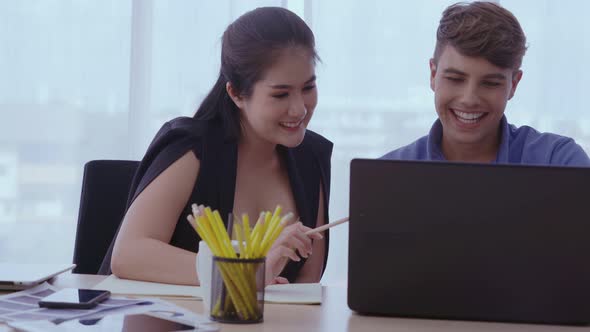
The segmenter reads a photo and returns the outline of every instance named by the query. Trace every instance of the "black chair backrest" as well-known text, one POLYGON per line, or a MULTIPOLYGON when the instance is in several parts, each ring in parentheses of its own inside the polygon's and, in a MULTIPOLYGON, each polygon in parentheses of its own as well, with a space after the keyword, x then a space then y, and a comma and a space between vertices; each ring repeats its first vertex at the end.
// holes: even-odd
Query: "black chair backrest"
POLYGON ((75 243, 73 262, 76 266, 73 273, 92 274, 97 274, 106 253, 124 216, 131 183, 139 163, 138 161, 111 160, 94 160, 85 164, 75 243))

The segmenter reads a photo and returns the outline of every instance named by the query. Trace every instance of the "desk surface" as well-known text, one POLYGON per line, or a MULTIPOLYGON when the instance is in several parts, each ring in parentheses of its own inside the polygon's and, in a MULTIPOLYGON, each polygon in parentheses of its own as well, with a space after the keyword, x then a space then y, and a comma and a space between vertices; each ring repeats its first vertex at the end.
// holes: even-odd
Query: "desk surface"
MULTIPOLYGON (((347 306, 345 285, 323 286, 323 305, 305 305, 265 304, 264 322, 260 324, 244 325, 221 324, 221 331, 364 331, 378 332, 383 331, 451 331, 455 332, 468 331, 492 331, 496 332, 513 331, 590 331, 590 327, 577 327, 542 325, 496 323, 460 321, 376 317, 364 316, 353 313, 347 306)), ((90 288, 103 280, 104 276, 69 274, 64 274, 52 281, 55 286, 64 287, 90 288)), ((197 300, 181 300, 175 299, 170 301, 198 313, 203 313, 202 302, 197 300)), ((0 331, 13 331, 6 326, 0 323, 0 331)))

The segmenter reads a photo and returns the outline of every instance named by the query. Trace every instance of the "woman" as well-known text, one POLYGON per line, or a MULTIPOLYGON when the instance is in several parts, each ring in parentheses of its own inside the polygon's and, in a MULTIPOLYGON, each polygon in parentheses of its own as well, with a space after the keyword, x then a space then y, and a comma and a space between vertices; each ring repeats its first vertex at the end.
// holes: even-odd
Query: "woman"
POLYGON ((302 19, 286 9, 270 7, 249 11, 227 27, 222 39, 221 66, 219 78, 192 118, 177 118, 165 124, 156 135, 140 165, 133 182, 127 211, 117 236, 102 265, 101 272, 114 274, 123 278, 179 284, 200 284, 195 269, 199 239, 186 220, 193 202, 219 210, 222 216, 247 213, 254 218, 263 210, 273 210, 279 203, 285 212, 293 212, 300 221, 285 228, 267 255, 266 280, 271 283, 300 282, 319 282, 327 260, 328 238, 318 234, 307 236, 305 232, 325 223, 328 218, 331 142, 306 129, 318 100, 315 82, 315 62, 317 58, 313 33, 302 19))

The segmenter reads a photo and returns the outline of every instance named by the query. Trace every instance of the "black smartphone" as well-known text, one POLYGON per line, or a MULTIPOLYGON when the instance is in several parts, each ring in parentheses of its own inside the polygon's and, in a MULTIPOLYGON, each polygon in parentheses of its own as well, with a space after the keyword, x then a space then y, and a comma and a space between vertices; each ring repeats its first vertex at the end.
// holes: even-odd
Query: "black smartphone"
POLYGON ((110 296, 110 292, 105 290, 79 289, 68 288, 62 289, 44 298, 38 302, 40 307, 52 308, 89 309, 95 307, 100 302, 109 298, 110 296))

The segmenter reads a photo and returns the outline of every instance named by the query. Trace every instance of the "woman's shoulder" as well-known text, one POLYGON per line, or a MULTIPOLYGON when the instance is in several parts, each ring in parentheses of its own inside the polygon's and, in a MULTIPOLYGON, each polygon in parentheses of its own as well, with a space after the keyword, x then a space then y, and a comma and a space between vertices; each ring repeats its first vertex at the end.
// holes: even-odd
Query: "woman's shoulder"
POLYGON ((201 139, 206 132, 208 124, 204 121, 197 120, 187 117, 178 117, 163 124, 150 144, 143 158, 139 169, 147 174, 151 174, 153 178, 158 175, 165 169, 189 151, 193 151, 198 159, 201 151, 201 139))
POLYGON ((202 138, 205 134, 209 125, 206 121, 202 121, 187 117, 178 117, 163 124, 150 144, 141 161, 136 174, 136 179, 139 183, 134 183, 135 188, 137 188, 135 196, 141 192, 147 185, 164 171, 188 152, 192 151, 199 160, 202 148, 202 138))
POLYGON ((197 137, 202 136, 206 133, 207 129, 210 125, 208 121, 199 120, 189 117, 178 117, 164 123, 157 133, 154 140, 164 137, 169 136, 188 136, 197 137))
POLYGON ((295 149, 307 152, 311 152, 319 158, 326 157, 330 158, 332 151, 333 147, 333 143, 329 140, 321 135, 311 130, 307 130, 303 142, 295 149))
POLYGON ((188 117, 178 117, 163 124, 154 137, 148 148, 148 154, 164 150, 191 149, 195 149, 199 150, 200 143, 210 127, 214 125, 209 121, 199 120, 188 117))
POLYGON ((311 179, 317 176, 318 182, 321 178, 326 187, 329 188, 330 173, 331 165, 331 160, 333 145, 331 141, 319 134, 308 129, 303 141, 298 147, 291 149, 295 164, 301 173, 305 175, 306 178, 311 179))

